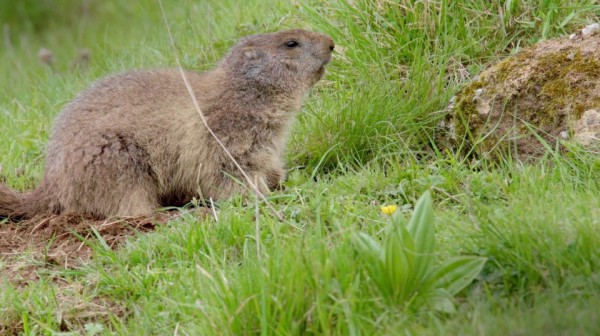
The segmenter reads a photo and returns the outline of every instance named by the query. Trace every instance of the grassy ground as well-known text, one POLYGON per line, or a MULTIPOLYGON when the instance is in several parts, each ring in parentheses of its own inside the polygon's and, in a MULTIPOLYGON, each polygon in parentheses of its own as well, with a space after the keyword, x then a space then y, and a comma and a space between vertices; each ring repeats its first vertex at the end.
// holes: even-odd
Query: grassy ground
POLYGON ((264 0, 164 1, 168 22, 174 33, 178 50, 171 47, 158 3, 153 1, 57 1, 54 7, 35 2, 41 12, 54 8, 48 16, 0 4, 0 12, 13 11, 18 19, 0 16, 7 23, 0 55, 0 179, 20 190, 33 189, 43 172, 43 149, 54 117, 65 103, 96 78, 125 69, 174 65, 177 52, 186 67, 201 70, 210 68, 240 35, 300 26, 330 34, 339 46, 327 75, 308 100, 294 128, 287 157, 291 174, 285 191, 274 193, 269 200, 286 217, 282 223, 263 205, 246 205, 238 199, 219 204, 218 219, 185 215, 149 233, 133 237, 118 251, 105 250, 100 242, 95 244, 95 258, 80 267, 40 271, 40 280, 20 288, 4 277, 0 290, 0 325, 12 326, 26 334, 174 334, 193 335, 216 334, 456 334, 491 335, 522 334, 594 334, 600 330, 600 159, 592 154, 580 153, 547 159, 533 166, 515 162, 471 167, 450 153, 435 153, 429 140, 446 104, 459 87, 491 63, 541 39, 561 36, 599 18, 600 2, 591 0, 549 1, 373 1, 369 0, 295 1, 264 0), (457 312, 449 314, 386 302, 366 271, 365 263, 354 247, 351 237, 361 231, 380 238, 389 220, 379 209, 380 204, 395 204, 407 219, 421 193, 431 189, 435 205, 437 256, 439 263, 454 255, 480 255, 489 259, 476 281, 457 295, 457 312), (36 55, 42 46, 55 53, 52 69, 40 63, 36 55), (72 65, 81 48, 88 48, 92 57, 86 68, 72 65))

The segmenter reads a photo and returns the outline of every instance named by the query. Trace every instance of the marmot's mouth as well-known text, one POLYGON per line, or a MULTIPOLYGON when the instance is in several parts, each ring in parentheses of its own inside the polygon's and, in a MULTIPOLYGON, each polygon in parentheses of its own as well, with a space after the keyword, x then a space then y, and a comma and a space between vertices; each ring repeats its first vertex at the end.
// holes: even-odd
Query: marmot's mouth
POLYGON ((322 66, 317 70, 316 74, 317 76, 317 80, 320 80, 323 76, 325 71, 325 67, 324 65, 322 66))

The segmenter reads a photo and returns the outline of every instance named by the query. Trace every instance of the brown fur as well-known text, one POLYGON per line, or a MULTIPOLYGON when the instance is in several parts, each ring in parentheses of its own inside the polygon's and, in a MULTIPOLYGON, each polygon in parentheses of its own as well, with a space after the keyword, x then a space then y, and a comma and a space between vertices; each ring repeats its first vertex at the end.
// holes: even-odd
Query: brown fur
MULTIPOLYGON (((47 148, 44 179, 32 193, 20 194, 0 185, 0 216, 24 218, 53 213, 74 213, 99 217, 140 215, 149 213, 160 206, 185 204, 195 197, 220 199, 248 189, 239 183, 243 176, 208 132, 195 108, 177 69, 128 72, 100 80, 67 105, 57 118, 47 148)), ((259 188, 263 193, 278 185, 285 176, 282 157, 290 123, 308 91, 321 77, 334 47, 333 41, 327 35, 301 30, 292 30, 277 33, 251 36, 241 39, 213 70, 205 73, 185 72, 210 127, 248 174, 259 181, 259 188), (286 43, 293 40, 300 44, 291 49, 286 43)))

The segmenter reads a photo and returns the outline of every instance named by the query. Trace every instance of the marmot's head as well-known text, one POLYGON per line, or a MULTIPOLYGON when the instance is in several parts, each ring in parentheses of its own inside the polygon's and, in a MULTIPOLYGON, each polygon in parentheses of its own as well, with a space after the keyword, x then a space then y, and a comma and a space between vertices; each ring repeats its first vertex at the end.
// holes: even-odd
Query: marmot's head
POLYGON ((322 76, 324 72, 324 66, 330 61, 332 52, 334 48, 334 42, 330 37, 324 34, 302 30, 291 30, 274 33, 248 36, 239 41, 230 51, 228 55, 223 59, 221 66, 238 78, 248 84, 261 86, 266 89, 289 91, 306 90, 316 83, 322 76))

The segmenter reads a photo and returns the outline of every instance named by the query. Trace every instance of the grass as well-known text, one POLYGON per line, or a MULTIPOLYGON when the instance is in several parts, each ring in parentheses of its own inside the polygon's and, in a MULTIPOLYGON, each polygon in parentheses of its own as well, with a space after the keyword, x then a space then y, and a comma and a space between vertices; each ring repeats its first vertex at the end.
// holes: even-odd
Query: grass
POLYGON ((172 50, 157 1, 88 1, 90 9, 84 12, 70 1, 56 1, 67 10, 52 13, 62 20, 40 20, 37 13, 9 22, 11 34, 0 51, 0 127, 0 177, 19 190, 33 189, 43 173, 43 149, 54 118, 64 104, 96 78, 131 68, 175 65, 175 51, 188 69, 209 69, 240 35, 296 27, 308 28, 329 33, 340 47, 326 77, 313 91, 295 125, 287 155, 290 174, 286 190, 270 195, 271 202, 286 218, 281 223, 262 204, 257 208, 238 199, 219 204, 218 220, 187 214, 153 232, 130 238, 120 250, 110 251, 97 242, 94 259, 77 269, 41 269, 40 280, 19 289, 5 278, 0 287, 0 325, 11 325, 24 334, 210 334, 473 334, 482 335, 529 334, 592 334, 597 332, 600 294, 600 158, 585 152, 550 157, 533 166, 507 160, 498 166, 484 163, 474 169, 450 153, 436 153, 429 140, 452 95, 488 65, 542 39, 565 35, 600 17, 599 2, 579 0, 398 2, 357 0, 308 1, 164 1, 168 22, 174 32, 178 50, 172 50), (436 222, 437 265, 455 255, 476 255, 489 259, 476 281, 457 295, 457 312, 449 314, 388 303, 368 274, 364 259, 354 247, 353 238, 359 231, 381 239, 390 220, 378 210, 380 205, 395 204, 407 221, 417 200, 427 189, 432 191, 436 222), (93 58, 85 70, 70 67, 80 48, 88 48, 93 58), (44 46, 56 54, 52 70, 37 61, 37 51, 44 46))

